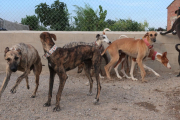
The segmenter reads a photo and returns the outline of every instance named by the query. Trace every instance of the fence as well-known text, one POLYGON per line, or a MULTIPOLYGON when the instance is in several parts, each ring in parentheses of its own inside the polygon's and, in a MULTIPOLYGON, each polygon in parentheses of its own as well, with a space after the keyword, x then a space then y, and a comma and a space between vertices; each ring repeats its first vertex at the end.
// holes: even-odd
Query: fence
MULTIPOLYGON (((173 0, 152 0, 150 1, 142 0, 93 0, 89 1, 85 0, 30 0, 32 1, 26 0, 16 0, 12 1, 5 1, 1 2, 2 13, 0 17, 5 20, 12 21, 10 22, 20 23, 24 25, 29 25, 31 30, 42 30, 65 31, 101 31, 105 28, 109 28, 113 31, 137 31, 154 30, 158 30, 158 28, 162 28, 159 30, 166 30, 167 22, 167 7, 171 4, 173 0)), ((180 4, 179 4, 175 6, 180 6, 180 4)))

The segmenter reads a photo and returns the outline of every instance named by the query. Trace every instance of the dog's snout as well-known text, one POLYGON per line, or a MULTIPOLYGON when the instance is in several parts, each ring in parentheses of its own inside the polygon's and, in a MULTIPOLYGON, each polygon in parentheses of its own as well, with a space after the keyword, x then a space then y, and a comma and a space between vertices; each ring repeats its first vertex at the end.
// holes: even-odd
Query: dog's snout
POLYGON ((16 72, 17 70, 17 65, 11 65, 10 69, 12 72, 16 72))
POLYGON ((111 41, 108 42, 111 43, 111 41))
POLYGON ((13 67, 15 68, 11 68, 11 70, 12 72, 16 72, 17 70, 17 68, 13 67))

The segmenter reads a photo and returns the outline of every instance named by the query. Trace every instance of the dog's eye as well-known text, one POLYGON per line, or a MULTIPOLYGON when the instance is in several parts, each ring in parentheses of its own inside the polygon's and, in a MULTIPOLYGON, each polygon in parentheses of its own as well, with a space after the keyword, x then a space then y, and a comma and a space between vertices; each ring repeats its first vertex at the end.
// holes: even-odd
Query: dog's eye
POLYGON ((102 38, 105 39, 105 37, 102 38))
POLYGON ((15 57, 15 60, 18 60, 18 57, 15 57))
POLYGON ((150 34, 151 37, 154 35, 150 34))
POLYGON ((157 34, 154 35, 157 36, 157 34))

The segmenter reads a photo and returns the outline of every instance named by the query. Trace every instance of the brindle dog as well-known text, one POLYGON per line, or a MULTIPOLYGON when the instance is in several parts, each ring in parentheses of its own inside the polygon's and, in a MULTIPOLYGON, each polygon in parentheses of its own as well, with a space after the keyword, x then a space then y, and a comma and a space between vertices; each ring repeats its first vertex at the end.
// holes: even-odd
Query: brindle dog
POLYGON ((47 57, 50 74, 48 101, 43 105, 47 107, 51 105, 52 92, 54 80, 55 73, 56 74, 59 76, 60 82, 58 91, 56 97, 56 105, 53 111, 59 111, 60 109, 60 101, 62 92, 66 81, 68 77, 66 73, 66 71, 68 71, 75 68, 83 62, 84 62, 85 66, 84 68, 86 76, 88 77, 90 84, 90 88, 88 96, 92 94, 93 81, 90 74, 90 70, 93 65, 96 74, 97 88, 97 92, 96 97, 94 102, 95 104, 98 103, 99 99, 100 91, 101 87, 100 85, 99 74, 100 70, 101 56, 98 50, 91 46, 87 45, 81 45, 71 48, 64 48, 56 47, 54 42, 53 39, 56 40, 56 38, 55 34, 51 34, 47 32, 44 32, 40 34, 40 37, 45 55, 49 54, 50 55, 45 57, 47 57), (54 50, 52 53, 51 50, 54 50), (54 47, 55 45, 55 49, 53 49, 54 47))
POLYGON ((37 51, 32 45, 22 43, 18 43, 20 44, 15 45, 11 48, 9 49, 7 46, 4 52, 4 57, 6 61, 7 59, 6 72, 6 76, 1 87, 0 92, 0 98, 1 96, 1 95, 4 91, 10 79, 11 73, 13 72, 20 71, 24 72, 21 76, 17 78, 16 84, 14 86, 11 90, 11 93, 15 93, 18 86, 22 80, 23 79, 25 78, 26 80, 27 85, 27 89, 29 89, 28 79, 28 75, 32 69, 36 78, 35 80, 36 84, 35 90, 34 91, 31 97, 33 98, 37 95, 36 94, 39 84, 39 76, 41 72, 42 68, 41 58, 40 57, 37 51))

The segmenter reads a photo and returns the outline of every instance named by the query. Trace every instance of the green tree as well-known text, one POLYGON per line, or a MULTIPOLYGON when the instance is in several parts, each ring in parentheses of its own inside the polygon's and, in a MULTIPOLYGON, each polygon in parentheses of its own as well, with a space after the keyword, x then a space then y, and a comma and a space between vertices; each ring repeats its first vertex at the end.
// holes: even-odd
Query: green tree
POLYGON ((36 30, 39 26, 39 22, 38 18, 34 15, 30 16, 26 15, 26 18, 22 18, 21 21, 21 23, 25 25, 29 25, 33 30, 36 30))
POLYGON ((89 4, 85 4, 85 8, 77 6, 78 5, 74 5, 74 6, 76 10, 73 11, 76 13, 76 16, 74 17, 75 21, 76 30, 85 31, 95 31, 104 29, 107 23, 106 24, 105 19, 107 14, 107 10, 103 11, 101 4, 99 7, 99 10, 93 10, 90 6, 89 4))
POLYGON ((51 29, 58 30, 65 30, 69 25, 69 15, 67 7, 65 3, 58 1, 60 0, 55 0, 57 1, 53 1, 55 2, 50 6, 45 3, 41 3, 38 5, 34 7, 36 7, 35 12, 37 15, 40 21, 45 27, 50 26, 51 29))
POLYGON ((116 21, 113 25, 109 27, 111 30, 118 31, 145 31, 145 30, 148 26, 148 25, 147 21, 144 21, 144 23, 139 23, 136 21, 134 21, 130 19, 124 20, 125 19, 120 19, 116 21))

